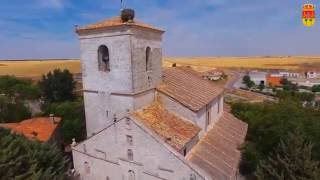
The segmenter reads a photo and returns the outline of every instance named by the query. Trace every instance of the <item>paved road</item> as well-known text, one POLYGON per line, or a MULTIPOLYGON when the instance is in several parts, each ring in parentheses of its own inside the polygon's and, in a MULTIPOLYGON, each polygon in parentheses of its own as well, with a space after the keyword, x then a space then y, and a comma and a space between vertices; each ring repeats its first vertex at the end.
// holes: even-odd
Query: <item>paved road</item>
POLYGON ((235 87, 235 85, 239 80, 243 78, 244 74, 239 72, 234 71, 230 74, 232 74, 232 78, 225 84, 225 88, 228 89, 233 89, 238 88, 240 87, 235 87))

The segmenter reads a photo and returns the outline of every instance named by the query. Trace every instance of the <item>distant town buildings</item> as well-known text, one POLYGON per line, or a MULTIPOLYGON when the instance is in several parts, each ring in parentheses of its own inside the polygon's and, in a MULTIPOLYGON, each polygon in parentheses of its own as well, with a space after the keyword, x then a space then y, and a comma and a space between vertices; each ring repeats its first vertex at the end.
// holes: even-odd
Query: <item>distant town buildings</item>
POLYGON ((221 80, 223 78, 224 72, 220 70, 216 69, 211 70, 207 71, 202 74, 202 77, 207 80, 216 81, 221 80))
POLYGON ((282 86, 281 81, 285 78, 298 85, 299 86, 312 87, 312 86, 320 84, 320 70, 318 71, 307 71, 305 72, 287 71, 272 70, 260 71, 254 70, 254 71, 247 72, 251 79, 256 85, 263 84, 266 86, 274 87, 278 87, 282 86))

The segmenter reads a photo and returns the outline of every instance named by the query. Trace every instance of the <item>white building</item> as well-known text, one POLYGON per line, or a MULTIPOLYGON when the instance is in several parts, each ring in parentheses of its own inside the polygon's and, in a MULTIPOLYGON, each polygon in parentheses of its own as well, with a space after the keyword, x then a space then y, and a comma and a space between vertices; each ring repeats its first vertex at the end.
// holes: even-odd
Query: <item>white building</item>
POLYGON ((283 77, 288 78, 299 78, 300 77, 300 73, 298 72, 284 71, 280 71, 279 74, 280 75, 283 77))
POLYGON ((306 72, 306 78, 309 79, 314 79, 318 77, 319 76, 320 76, 318 72, 314 71, 310 71, 306 72))
POLYGON ((253 82, 257 85, 262 84, 266 85, 267 79, 267 77, 268 73, 260 71, 250 71, 252 72, 248 72, 250 73, 248 74, 253 82))
POLYGON ((247 125, 223 110, 223 90, 215 86, 209 81, 202 79, 201 75, 190 68, 184 67, 174 67, 162 70, 161 44, 163 31, 133 19, 124 19, 117 17, 102 22, 82 27, 76 29, 80 40, 87 132, 87 139, 73 147, 73 157, 75 169, 80 179, 95 180, 190 180, 236 179, 240 157, 239 147, 244 140, 247 129, 247 125))

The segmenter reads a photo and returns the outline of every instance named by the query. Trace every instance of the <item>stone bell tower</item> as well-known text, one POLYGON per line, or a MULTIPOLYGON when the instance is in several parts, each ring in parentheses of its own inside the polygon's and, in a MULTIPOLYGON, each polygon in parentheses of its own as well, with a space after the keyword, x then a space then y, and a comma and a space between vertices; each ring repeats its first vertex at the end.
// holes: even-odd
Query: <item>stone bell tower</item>
POLYGON ((76 28, 76 31, 79 36, 80 41, 83 84, 87 132, 88 137, 93 135, 113 123, 115 117, 119 117, 128 110, 135 110, 150 104, 155 99, 155 88, 161 81, 162 50, 161 45, 163 30, 158 29, 134 19, 134 11, 130 9, 121 10, 121 16, 116 17, 97 23, 76 28))

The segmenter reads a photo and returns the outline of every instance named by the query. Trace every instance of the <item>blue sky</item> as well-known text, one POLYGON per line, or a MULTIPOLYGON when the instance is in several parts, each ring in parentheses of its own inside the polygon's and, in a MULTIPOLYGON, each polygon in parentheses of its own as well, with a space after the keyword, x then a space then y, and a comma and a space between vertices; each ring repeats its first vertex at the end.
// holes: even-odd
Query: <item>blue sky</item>
MULTIPOLYGON (((136 10, 137 18, 145 22, 165 29, 163 48, 165 56, 233 56, 276 55, 320 55, 320 30, 319 21, 313 28, 306 28, 301 23, 301 5, 306 2, 302 0, 183 0, 124 0, 126 6, 136 10)), ((120 0, 0 0, 0 59, 43 58, 79 58, 79 43, 74 30, 74 25, 82 25, 102 20, 119 14, 120 0)), ((320 1, 308 1, 317 5, 317 16, 320 12, 320 1)))

